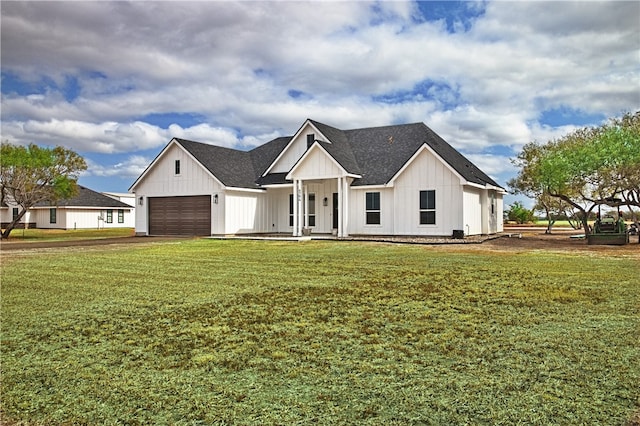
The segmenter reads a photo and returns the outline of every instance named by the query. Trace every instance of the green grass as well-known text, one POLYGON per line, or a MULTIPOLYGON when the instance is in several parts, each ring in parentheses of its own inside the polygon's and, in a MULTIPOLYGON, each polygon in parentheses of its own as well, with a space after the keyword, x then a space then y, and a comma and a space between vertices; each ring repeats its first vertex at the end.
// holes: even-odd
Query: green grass
MULTIPOLYGON (((571 228, 569 221, 565 220, 558 220, 554 222, 553 227, 556 228, 571 228)), ((548 226, 549 221, 545 220, 538 220, 533 224, 536 226, 548 226)))
POLYGON ((15 229, 11 231, 8 242, 45 242, 54 241, 77 240, 96 239, 133 236, 135 231, 131 228, 106 228, 102 229, 85 229, 73 230, 51 229, 15 229))
POLYGON ((632 255, 551 253, 460 251, 414 246, 329 242, 290 243, 278 242, 187 240, 130 247, 77 249, 3 255, 1 315, 2 407, 3 419, 24 424, 485 424, 624 424, 640 405, 640 346, 640 293, 638 257, 632 255))

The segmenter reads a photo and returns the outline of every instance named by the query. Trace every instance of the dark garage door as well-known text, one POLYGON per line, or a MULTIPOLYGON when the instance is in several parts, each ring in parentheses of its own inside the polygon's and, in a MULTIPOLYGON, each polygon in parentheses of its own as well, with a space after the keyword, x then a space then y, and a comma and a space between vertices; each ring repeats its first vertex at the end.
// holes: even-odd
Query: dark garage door
POLYGON ((149 219, 149 235, 211 235, 211 195, 204 196, 160 197, 151 197, 148 199, 149 219))

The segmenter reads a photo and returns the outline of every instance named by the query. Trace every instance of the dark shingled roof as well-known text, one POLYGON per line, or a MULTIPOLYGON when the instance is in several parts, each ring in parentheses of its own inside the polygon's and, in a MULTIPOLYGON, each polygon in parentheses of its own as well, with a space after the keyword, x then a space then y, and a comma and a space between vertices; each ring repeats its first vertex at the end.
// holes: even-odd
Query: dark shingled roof
POLYGON ((257 172, 256 176, 262 176, 267 169, 287 145, 291 141, 292 137, 283 137, 277 138, 267 143, 257 147, 250 151, 250 153, 254 166, 255 171, 257 172))
POLYGON ((78 185, 79 191, 77 195, 69 199, 62 199, 57 201, 57 203, 39 203, 35 206, 39 207, 56 205, 60 207, 86 207, 128 209, 132 209, 133 207, 125 203, 82 186, 78 185))
POLYGON ((362 178, 354 181, 353 186, 387 184, 406 163, 425 143, 465 179, 470 182, 483 185, 487 184, 500 187, 497 183, 483 172, 423 123, 409 124, 349 130, 345 131, 352 151, 362 170, 362 178))
POLYGON ((225 186, 233 187, 250 188, 259 189, 259 186, 255 183, 256 175, 251 157, 249 152, 211 145, 183 139, 176 138, 174 139, 190 153, 225 186))
MULTIPOLYGON (((330 142, 318 142, 348 173, 362 176, 352 183, 353 186, 376 185, 387 184, 421 147, 426 144, 468 182, 483 185, 501 186, 493 180, 423 123, 419 123, 347 130, 341 130, 315 121, 309 120, 330 142)), ((279 137, 247 152, 181 139, 174 139, 181 145, 226 186, 258 189, 263 185, 289 183, 285 178, 288 173, 272 173, 262 176, 268 168, 292 139, 292 137, 279 137)))

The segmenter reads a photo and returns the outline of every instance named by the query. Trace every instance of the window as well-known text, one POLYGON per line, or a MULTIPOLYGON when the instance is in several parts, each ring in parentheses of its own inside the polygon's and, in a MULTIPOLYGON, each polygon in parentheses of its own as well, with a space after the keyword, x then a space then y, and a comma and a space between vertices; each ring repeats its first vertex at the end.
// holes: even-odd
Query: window
POLYGON ((289 194, 289 226, 293 227, 294 223, 294 211, 293 213, 294 207, 293 194, 289 194))
POLYGON ((425 191, 420 191, 420 225, 436 225, 436 215, 435 190, 427 190, 425 191))
POLYGON ((180 175, 180 160, 175 160, 175 175, 180 175))
POLYGON ((316 211, 315 204, 315 194, 311 192, 308 196, 308 209, 309 207, 308 216, 308 226, 312 227, 316 225, 316 214, 315 216, 316 211))
POLYGON ((113 223, 113 210, 107 210, 106 213, 107 213, 106 220, 107 223, 113 223))
POLYGON ((124 210, 120 209, 118 211, 118 223, 124 223, 124 210))
POLYGON ((50 208, 49 213, 50 217, 49 220, 51 224, 55 224, 57 221, 57 209, 55 208, 50 208))
POLYGON ((365 194, 366 198, 366 225, 378 225, 381 223, 380 218, 380 192, 368 192, 365 194))
MULTIPOLYGON (((308 196, 308 207, 309 211, 308 218, 308 226, 316 226, 316 206, 315 202, 316 198, 314 193, 310 193, 308 196)), ((294 222, 294 215, 293 211, 294 203, 293 194, 289 194, 289 226, 293 226, 294 222)))
POLYGON ((307 149, 311 147, 313 144, 315 140, 315 134, 308 134, 307 137, 307 149))
POLYGON ((17 208, 13 208, 12 211, 12 220, 16 220, 19 214, 19 209, 17 208))

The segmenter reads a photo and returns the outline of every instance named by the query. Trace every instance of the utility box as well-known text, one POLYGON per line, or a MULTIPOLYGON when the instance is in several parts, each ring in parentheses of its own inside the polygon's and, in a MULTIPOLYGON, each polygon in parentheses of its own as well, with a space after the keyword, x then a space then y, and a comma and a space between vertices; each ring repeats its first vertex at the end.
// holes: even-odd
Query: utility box
POLYGON ((455 239, 463 239, 464 237, 464 231, 462 230, 453 230, 453 235, 451 236, 455 239))

